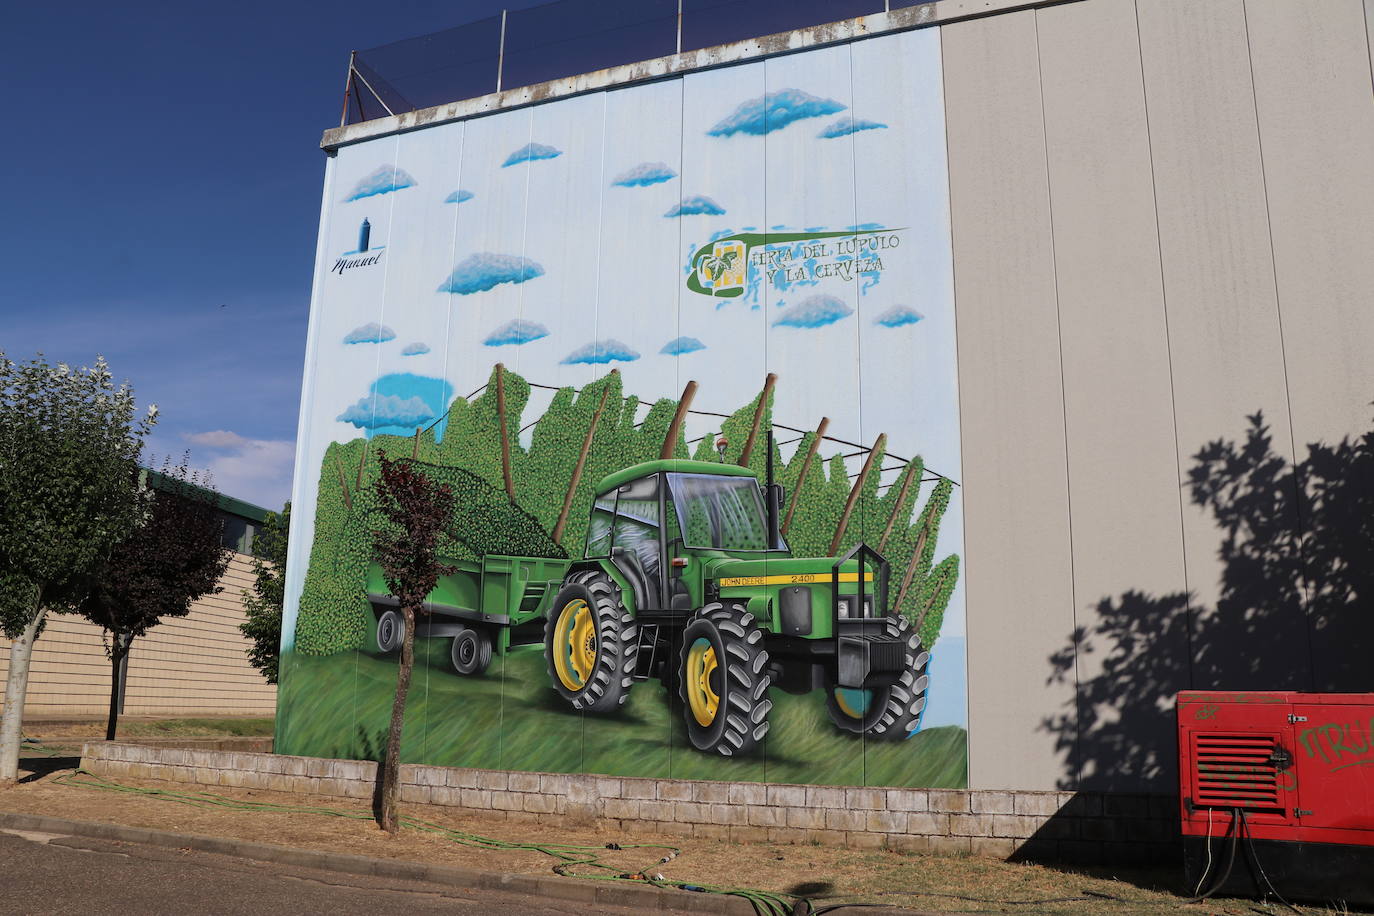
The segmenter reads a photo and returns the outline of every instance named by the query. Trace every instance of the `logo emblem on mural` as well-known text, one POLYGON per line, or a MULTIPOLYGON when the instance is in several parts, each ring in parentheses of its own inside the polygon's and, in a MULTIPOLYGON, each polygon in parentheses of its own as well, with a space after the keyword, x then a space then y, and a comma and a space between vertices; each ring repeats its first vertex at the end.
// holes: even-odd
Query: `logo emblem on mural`
POLYGON ((365 216, 359 226, 357 248, 347 252, 337 258, 330 272, 342 275, 346 270, 375 265, 380 261, 386 245, 372 245, 371 224, 365 216))
POLYGON ((883 256, 901 245, 903 228, 889 229, 871 226, 858 230, 754 233, 741 232, 712 240, 695 251, 688 266, 687 289, 700 294, 715 297, 756 299, 761 283, 766 282, 774 290, 784 292, 796 287, 814 286, 827 279, 849 282, 860 281, 864 292, 879 283, 885 267, 883 256))

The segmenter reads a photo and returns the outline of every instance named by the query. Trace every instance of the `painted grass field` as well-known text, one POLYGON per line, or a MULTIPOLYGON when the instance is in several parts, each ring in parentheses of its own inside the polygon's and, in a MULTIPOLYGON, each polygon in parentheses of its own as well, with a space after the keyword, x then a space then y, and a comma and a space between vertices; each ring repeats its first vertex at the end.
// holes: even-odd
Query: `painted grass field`
MULTIPOLYGON (((571 709, 551 690, 540 646, 526 646, 495 660, 482 678, 462 678, 448 668, 446 640, 417 640, 415 676, 409 698, 402 754, 404 762, 544 772, 580 772, 624 776, 842 785, 867 785, 963 788, 967 779, 966 732, 958 727, 931 728, 899 742, 871 741, 837 731, 827 718, 821 692, 796 697, 773 689, 772 726, 761 753, 732 760, 696 751, 687 741, 680 708, 656 679, 636 683, 625 706, 610 716, 587 715, 571 709)), ((396 678, 396 660, 361 651, 322 657, 291 655, 284 680, 282 706, 292 714, 279 719, 275 749, 280 753, 352 759, 378 759, 383 749, 396 678)))

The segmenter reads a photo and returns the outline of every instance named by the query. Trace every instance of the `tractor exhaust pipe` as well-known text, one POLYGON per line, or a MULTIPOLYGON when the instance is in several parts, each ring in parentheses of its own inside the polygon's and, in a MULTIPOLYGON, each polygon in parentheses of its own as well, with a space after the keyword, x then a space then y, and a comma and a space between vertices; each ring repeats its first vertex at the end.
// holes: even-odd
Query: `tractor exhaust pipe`
POLYGON ((766 436, 766 479, 765 494, 769 543, 770 549, 781 549, 783 544, 780 529, 780 523, 783 503, 785 498, 784 488, 774 482, 774 449, 773 434, 770 426, 766 436))

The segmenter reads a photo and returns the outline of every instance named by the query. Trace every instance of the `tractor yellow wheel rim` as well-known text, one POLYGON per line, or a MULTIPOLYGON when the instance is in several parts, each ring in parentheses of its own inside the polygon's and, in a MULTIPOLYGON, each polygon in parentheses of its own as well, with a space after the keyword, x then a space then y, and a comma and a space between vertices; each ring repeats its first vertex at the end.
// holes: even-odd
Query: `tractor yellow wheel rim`
POLYGON ((580 690, 586 683, 594 668, 597 652, 594 616, 587 602, 581 599, 574 599, 566 604, 561 610, 556 624, 553 656, 557 675, 564 686, 571 691, 580 690))
POLYGON ((835 688, 834 695, 836 704, 845 715, 853 719, 860 720, 864 718, 871 700, 870 691, 835 688))
POLYGON ((719 695, 713 687, 711 680, 718 667, 718 660, 714 646, 707 639, 698 639, 689 650, 684 680, 686 685, 688 702, 695 721, 703 727, 709 726, 715 721, 719 706, 719 695))

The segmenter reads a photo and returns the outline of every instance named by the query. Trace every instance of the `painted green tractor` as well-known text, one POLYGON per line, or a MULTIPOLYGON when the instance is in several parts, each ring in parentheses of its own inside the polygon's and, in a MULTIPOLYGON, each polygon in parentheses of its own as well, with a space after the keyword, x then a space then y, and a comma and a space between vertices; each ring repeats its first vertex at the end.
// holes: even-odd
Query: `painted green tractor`
POLYGON ((925 703, 927 654, 907 620, 887 609, 889 563, 862 543, 843 557, 794 558, 776 528, 784 497, 780 486, 760 487, 754 471, 705 461, 665 460, 637 465, 605 478, 596 490, 583 559, 573 562, 546 615, 545 652, 554 688, 576 708, 596 712, 616 709, 636 681, 656 677, 681 698, 689 737, 696 748, 729 756, 747 753, 767 734, 771 687, 798 694, 824 689, 830 718, 841 729, 874 737, 903 739, 919 727, 925 703))
MULTIPOLYGON (((655 677, 681 699, 689 738, 696 748, 729 756, 749 753, 767 733, 771 687, 798 695, 823 689, 830 718, 840 729, 877 738, 903 739, 919 728, 925 704, 928 655, 908 621, 888 607, 889 563, 862 543, 842 557, 794 558, 777 529, 784 496, 780 486, 761 487, 753 471, 732 465, 684 460, 662 460, 637 465, 606 477, 596 490, 582 558, 571 560, 486 555, 479 561, 459 561, 431 595, 416 623, 417 636, 450 638, 452 666, 462 675, 481 675, 494 655, 542 640, 552 686, 573 708, 597 714, 616 710, 636 683, 655 677)), ((374 563, 368 588, 377 620, 377 650, 386 653, 400 648, 405 624, 374 563)))

